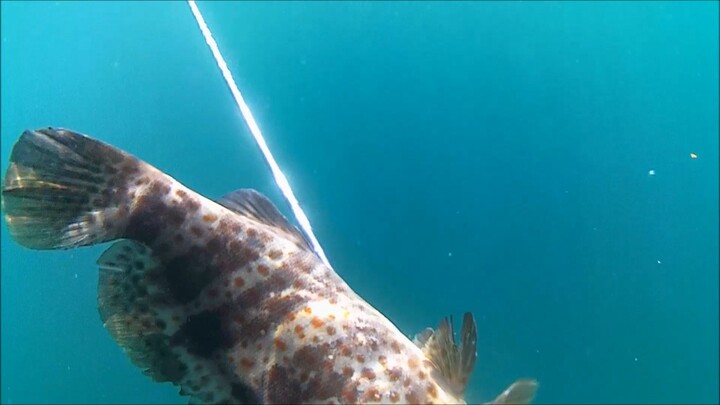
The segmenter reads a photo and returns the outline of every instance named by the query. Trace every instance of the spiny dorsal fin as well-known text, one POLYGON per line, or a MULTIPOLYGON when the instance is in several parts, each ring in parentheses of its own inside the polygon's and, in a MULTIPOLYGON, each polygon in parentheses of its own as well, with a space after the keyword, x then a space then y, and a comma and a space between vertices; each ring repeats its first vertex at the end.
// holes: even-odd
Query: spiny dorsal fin
POLYGON ((250 218, 259 222, 282 230, 290 240, 294 241, 297 245, 308 251, 315 253, 310 244, 302 232, 295 227, 287 220, 267 197, 253 189, 240 189, 223 196, 217 200, 219 204, 239 214, 250 218))
POLYGON ((417 335, 415 341, 445 380, 450 391, 460 399, 464 396, 469 377, 473 370, 476 359, 477 329, 473 315, 468 312, 464 316, 461 334, 460 346, 456 344, 453 333, 452 317, 444 318, 435 331, 429 328, 417 335))
POLYGON ((537 381, 530 379, 523 379, 515 382, 491 402, 486 404, 529 404, 535 396, 538 386, 537 381))

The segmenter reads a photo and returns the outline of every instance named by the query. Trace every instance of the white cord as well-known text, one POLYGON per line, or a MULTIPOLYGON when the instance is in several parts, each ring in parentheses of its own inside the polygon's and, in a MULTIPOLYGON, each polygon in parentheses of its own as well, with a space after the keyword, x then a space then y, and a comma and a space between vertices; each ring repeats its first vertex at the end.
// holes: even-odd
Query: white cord
POLYGON ((301 208, 285 176, 274 159, 250 110, 243 98, 221 53, 206 23, 194 0, 187 1, 207 43, 240 110, 244 119, 250 130, 267 163, 270 167, 276 183, 289 204, 300 226, 312 245, 314 250, 326 265, 331 266, 312 230, 309 220, 301 208))

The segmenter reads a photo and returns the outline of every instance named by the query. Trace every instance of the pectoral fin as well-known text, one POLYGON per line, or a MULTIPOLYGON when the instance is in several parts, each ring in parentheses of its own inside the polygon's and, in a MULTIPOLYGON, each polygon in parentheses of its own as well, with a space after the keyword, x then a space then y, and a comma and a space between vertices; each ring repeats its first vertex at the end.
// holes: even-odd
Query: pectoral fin
POLYGON ((538 386, 537 381, 530 379, 523 379, 515 382, 502 393, 492 401, 486 404, 529 404, 533 399, 535 397, 538 386))
POLYGON ((436 330, 428 328, 415 337, 415 342, 423 351, 427 357, 433 364, 446 383, 446 388, 459 398, 463 398, 467 384, 474 367, 476 359, 477 329, 473 315, 469 312, 464 314, 460 344, 456 344, 453 332, 452 318, 446 318, 442 320, 436 330))

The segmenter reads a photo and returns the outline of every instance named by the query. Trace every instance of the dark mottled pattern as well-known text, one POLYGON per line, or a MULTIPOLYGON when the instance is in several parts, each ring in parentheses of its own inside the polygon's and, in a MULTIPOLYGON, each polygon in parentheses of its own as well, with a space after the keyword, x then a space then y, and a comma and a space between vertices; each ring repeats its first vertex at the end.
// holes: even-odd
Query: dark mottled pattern
POLYGON ((129 218, 127 227, 124 233, 125 237, 142 242, 150 246, 154 245, 159 236, 166 232, 169 227, 175 228, 180 226, 184 221, 187 215, 187 211, 182 205, 172 206, 167 206, 163 199, 164 194, 159 195, 153 194, 146 194, 136 200, 136 207, 131 217, 129 218))
POLYGON ((347 402, 430 402, 457 401, 436 385, 420 350, 386 319, 354 293, 334 271, 323 264, 311 250, 303 236, 287 222, 267 198, 252 190, 239 190, 222 198, 223 205, 205 199, 156 169, 119 150, 68 130, 26 131, 14 149, 2 192, 7 221, 13 237, 26 246, 45 249, 74 247, 122 238, 130 239, 114 243, 101 257, 98 301, 101 317, 107 329, 136 365, 157 381, 170 381, 179 386, 182 394, 205 403, 252 403, 347 402))

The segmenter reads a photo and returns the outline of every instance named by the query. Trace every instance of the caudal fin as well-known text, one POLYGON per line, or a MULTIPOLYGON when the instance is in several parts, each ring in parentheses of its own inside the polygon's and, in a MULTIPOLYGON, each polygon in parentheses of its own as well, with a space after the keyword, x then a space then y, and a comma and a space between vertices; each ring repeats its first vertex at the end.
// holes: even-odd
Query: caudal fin
POLYGON ((129 187, 142 171, 151 167, 132 156, 109 145, 69 130, 52 128, 32 131, 26 129, 14 146, 2 189, 2 202, 8 227, 13 238, 24 246, 35 249, 55 249, 76 247, 108 241, 120 237, 128 218, 131 200, 129 187))

